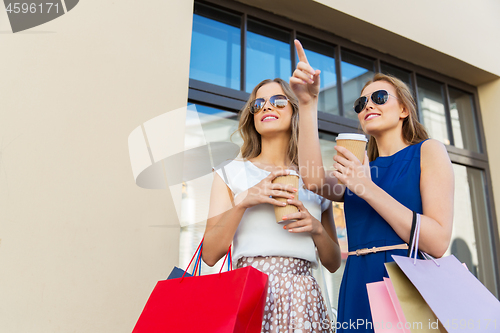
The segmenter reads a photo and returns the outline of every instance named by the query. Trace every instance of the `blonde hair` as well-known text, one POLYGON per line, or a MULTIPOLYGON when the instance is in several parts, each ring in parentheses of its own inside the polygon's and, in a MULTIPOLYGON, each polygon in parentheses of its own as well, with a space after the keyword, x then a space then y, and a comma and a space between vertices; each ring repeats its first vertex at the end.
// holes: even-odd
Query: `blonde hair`
MULTIPOLYGON (((418 120, 417 107, 410 88, 401 80, 393 76, 380 73, 376 73, 372 79, 365 84, 361 91, 361 92, 369 85, 374 82, 383 81, 390 83, 395 88, 397 96, 396 96, 401 106, 408 111, 408 116, 403 121, 402 130, 402 134, 404 142, 409 145, 421 142, 429 138, 429 136, 424 127, 418 120)), ((368 143, 367 152, 369 160, 372 161, 376 159, 379 155, 376 139, 372 136, 371 136, 368 143)))
POLYGON ((243 140, 243 144, 241 148, 241 157, 245 159, 250 159, 258 156, 261 152, 261 136, 256 130, 254 122, 254 116, 250 111, 251 103, 255 100, 258 89, 266 84, 274 82, 278 83, 287 97, 292 108, 291 127, 291 134, 288 146, 288 157, 293 165, 298 166, 298 153, 299 113, 298 100, 287 82, 279 78, 275 78, 274 80, 268 79, 264 80, 255 86, 250 95, 248 100, 240 111, 239 118, 239 125, 237 130, 232 135, 238 132, 243 140))

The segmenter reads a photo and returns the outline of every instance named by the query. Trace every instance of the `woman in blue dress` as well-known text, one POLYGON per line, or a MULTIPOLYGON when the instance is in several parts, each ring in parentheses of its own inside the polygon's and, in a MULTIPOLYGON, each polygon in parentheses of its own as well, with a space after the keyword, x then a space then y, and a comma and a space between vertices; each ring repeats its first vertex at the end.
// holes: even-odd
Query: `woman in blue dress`
POLYGON ((410 240, 413 212, 421 214, 420 249, 435 257, 443 256, 449 245, 452 229, 454 186, 453 170, 445 146, 436 140, 429 139, 424 127, 417 120, 416 105, 409 88, 397 78, 379 73, 366 83, 354 105, 362 129, 370 138, 363 162, 346 149, 337 145, 335 149, 346 157, 334 156, 333 172, 323 169, 317 129, 317 105, 319 89, 319 70, 314 70, 309 64, 300 42, 295 42, 300 61, 290 80, 290 85, 298 98, 300 111, 299 164, 302 178, 309 189, 331 200, 344 202, 349 253, 340 290, 337 323, 337 332, 373 332, 373 324, 365 284, 382 280, 387 274, 383 263, 393 261, 391 255, 407 255, 406 244, 410 240))

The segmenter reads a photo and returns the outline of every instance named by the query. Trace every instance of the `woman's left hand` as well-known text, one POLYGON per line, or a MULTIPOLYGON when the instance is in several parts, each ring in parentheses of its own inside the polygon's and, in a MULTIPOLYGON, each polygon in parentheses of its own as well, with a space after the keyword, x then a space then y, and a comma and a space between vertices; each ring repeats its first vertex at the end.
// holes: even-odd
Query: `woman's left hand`
POLYGON ((310 65, 308 61, 304 50, 300 42, 296 39, 294 42, 299 60, 297 67, 289 81, 290 87, 293 91, 301 104, 307 104, 315 100, 317 100, 320 88, 320 70, 314 70, 310 65))
POLYGON ((284 226, 284 230, 285 229, 293 233, 308 232, 314 235, 321 235, 323 227, 320 221, 313 217, 305 207, 301 201, 293 199, 288 199, 286 203, 296 206, 299 210, 299 212, 286 215, 283 219, 285 220, 297 220, 284 226))
POLYGON ((333 166, 335 170, 333 172, 334 176, 344 184, 354 193, 361 198, 366 192, 368 187, 372 184, 369 161, 366 151, 365 152, 364 161, 362 162, 346 148, 341 146, 335 146, 334 148, 340 153, 344 155, 345 157, 338 155, 334 156, 333 158, 336 163, 333 166))

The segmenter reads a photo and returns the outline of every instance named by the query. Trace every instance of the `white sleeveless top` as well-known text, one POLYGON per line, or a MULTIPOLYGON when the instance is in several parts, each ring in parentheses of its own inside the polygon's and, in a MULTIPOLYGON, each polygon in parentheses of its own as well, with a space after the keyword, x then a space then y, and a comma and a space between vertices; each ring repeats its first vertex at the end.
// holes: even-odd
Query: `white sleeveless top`
MULTIPOLYGON (((283 225, 276 222, 273 204, 260 204, 246 209, 233 238, 233 265, 236 265, 237 260, 242 257, 267 256, 276 256, 293 257, 307 260, 311 262, 313 267, 317 267, 318 263, 315 245, 311 236, 308 232, 298 233, 291 233, 283 228, 283 225)), ((259 183, 263 179, 271 173, 260 168, 249 161, 239 160, 234 160, 223 163, 215 168, 216 172, 236 196, 259 183)), ((303 181, 299 177, 299 199, 312 216, 321 221, 321 214, 331 205, 331 201, 305 189, 303 181)))

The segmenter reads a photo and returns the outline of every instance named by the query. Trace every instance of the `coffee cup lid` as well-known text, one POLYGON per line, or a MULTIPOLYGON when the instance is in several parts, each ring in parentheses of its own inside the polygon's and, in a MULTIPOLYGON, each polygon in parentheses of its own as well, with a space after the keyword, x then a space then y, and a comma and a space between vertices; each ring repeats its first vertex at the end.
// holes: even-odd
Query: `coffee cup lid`
POLYGON ((341 133, 337 136, 336 140, 354 140, 367 142, 368 141, 365 135, 364 134, 348 133, 341 133))

